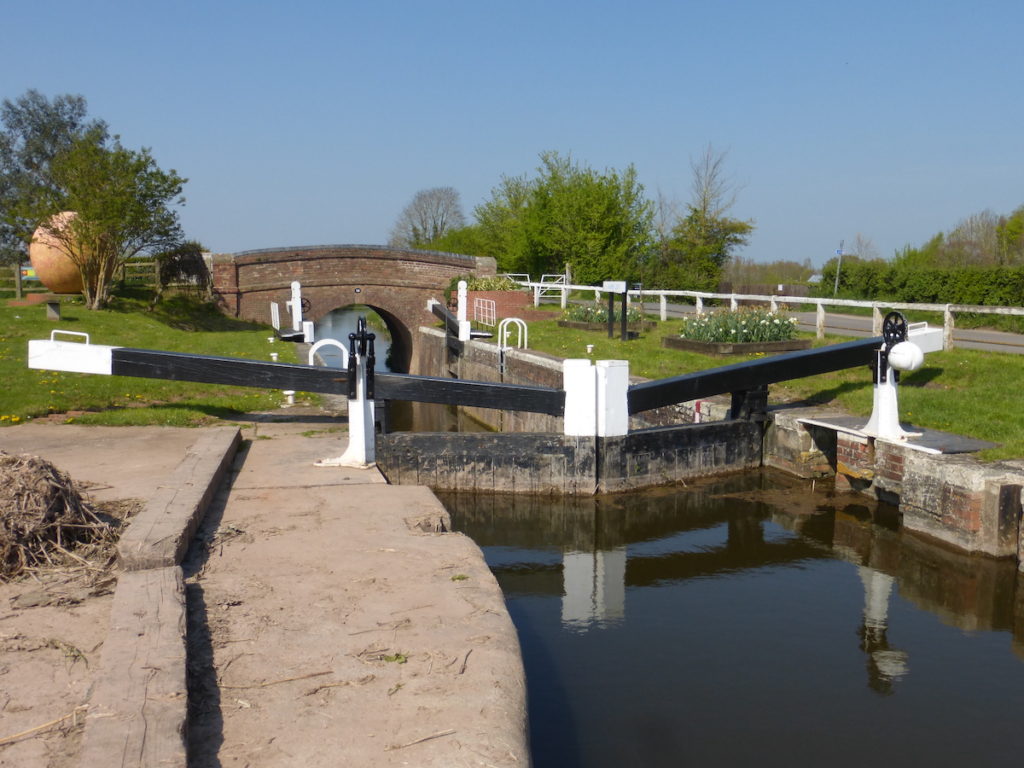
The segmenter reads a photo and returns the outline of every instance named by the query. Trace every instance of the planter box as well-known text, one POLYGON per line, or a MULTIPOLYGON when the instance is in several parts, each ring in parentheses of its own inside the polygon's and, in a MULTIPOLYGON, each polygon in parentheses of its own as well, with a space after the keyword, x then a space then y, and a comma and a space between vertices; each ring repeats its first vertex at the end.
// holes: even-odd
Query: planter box
MULTIPOLYGON (((561 327, 580 330, 602 331, 607 330, 607 322, 590 322, 559 320, 557 325, 561 327)), ((656 327, 657 323, 653 321, 644 321, 639 323, 633 322, 627 323, 627 330, 635 332, 651 330, 656 327)), ((617 333, 621 327, 620 321, 617 320, 614 324, 614 329, 617 333)))
POLYGON ((771 354, 782 352, 803 350, 811 347, 811 339, 799 339, 771 342, 730 343, 726 342, 705 342, 686 339, 679 337, 663 337, 662 344, 664 348, 684 350, 719 356, 762 353, 771 354))

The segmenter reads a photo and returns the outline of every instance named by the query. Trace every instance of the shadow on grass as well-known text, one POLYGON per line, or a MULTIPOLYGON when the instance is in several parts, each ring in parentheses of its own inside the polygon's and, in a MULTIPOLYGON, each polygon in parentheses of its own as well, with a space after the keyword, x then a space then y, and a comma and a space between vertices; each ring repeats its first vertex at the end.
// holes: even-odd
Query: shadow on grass
POLYGON ((201 297, 185 294, 176 294, 162 297, 154 306, 154 291, 148 288, 129 286, 117 290, 108 307, 111 311, 125 313, 146 313, 155 320, 177 330, 226 332, 259 330, 264 327, 262 324, 238 319, 224 314, 214 302, 201 297))

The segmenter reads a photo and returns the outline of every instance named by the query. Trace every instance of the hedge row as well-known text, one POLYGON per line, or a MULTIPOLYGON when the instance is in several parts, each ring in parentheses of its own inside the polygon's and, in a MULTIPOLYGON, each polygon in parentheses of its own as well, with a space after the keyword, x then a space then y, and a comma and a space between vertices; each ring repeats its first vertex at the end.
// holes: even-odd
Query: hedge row
MULTIPOLYGON (((862 261, 843 265, 840 273, 839 292, 843 297, 856 299, 914 303, 966 304, 998 306, 1024 306, 1024 267, 1002 267, 947 269, 932 268, 927 269, 893 265, 883 261, 862 261)), ((835 261, 824 267, 823 278, 816 291, 818 296, 831 296, 835 283, 835 261)))

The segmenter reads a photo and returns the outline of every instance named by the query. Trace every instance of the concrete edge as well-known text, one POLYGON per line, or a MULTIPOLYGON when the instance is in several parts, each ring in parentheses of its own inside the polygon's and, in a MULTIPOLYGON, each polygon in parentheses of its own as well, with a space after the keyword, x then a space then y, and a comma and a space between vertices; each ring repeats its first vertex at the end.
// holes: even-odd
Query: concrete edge
POLYGON ((206 430, 202 433, 173 472, 146 502, 144 509, 131 523, 118 544, 118 557, 125 571, 167 567, 180 564, 194 532, 230 466, 241 442, 241 432, 236 426, 206 430))
POLYGON ((95 688, 90 698, 79 764, 85 768, 101 765, 115 767, 164 766, 186 768, 185 731, 187 712, 185 593, 180 562, 198 525, 231 466, 241 442, 241 430, 233 427, 204 430, 169 477, 159 487, 123 535, 117 551, 124 570, 118 580, 95 688))

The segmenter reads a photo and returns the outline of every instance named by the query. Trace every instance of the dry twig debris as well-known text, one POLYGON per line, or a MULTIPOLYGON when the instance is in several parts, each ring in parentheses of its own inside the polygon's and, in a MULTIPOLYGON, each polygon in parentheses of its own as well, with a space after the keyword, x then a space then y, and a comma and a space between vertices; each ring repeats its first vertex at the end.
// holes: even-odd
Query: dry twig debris
POLYGON ((116 532, 116 521, 105 519, 83 495, 69 476, 44 459, 29 455, 13 455, 0 450, 0 582, 14 579, 30 568, 64 566, 70 564, 81 565, 85 560, 73 551, 77 546, 112 539, 116 532))

